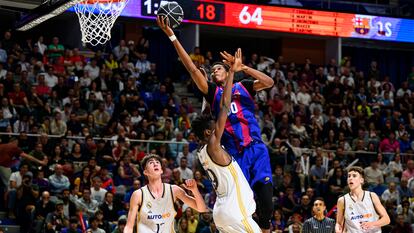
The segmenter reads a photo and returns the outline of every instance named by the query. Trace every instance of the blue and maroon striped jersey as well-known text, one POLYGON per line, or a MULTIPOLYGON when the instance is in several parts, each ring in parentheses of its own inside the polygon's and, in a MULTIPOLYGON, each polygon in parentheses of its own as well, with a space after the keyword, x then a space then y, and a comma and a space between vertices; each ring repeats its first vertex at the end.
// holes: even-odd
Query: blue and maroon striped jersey
MULTIPOLYGON (((262 141, 261 138, 260 128, 255 116, 255 103, 253 98, 247 89, 239 81, 233 85, 232 92, 232 99, 225 128, 222 138, 222 144, 227 148, 241 149, 243 147, 247 147, 253 140, 258 141, 262 141)), ((223 88, 219 86, 216 86, 214 97, 211 106, 213 114, 217 117, 220 111, 220 103, 223 92, 223 88)))

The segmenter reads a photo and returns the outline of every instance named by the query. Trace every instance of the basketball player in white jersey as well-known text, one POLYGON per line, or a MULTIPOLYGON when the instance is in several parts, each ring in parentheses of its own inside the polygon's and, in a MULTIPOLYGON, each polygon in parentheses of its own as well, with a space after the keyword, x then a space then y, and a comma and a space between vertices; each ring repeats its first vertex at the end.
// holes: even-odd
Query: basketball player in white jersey
POLYGON ((351 167, 348 171, 348 176, 347 181, 350 192, 339 198, 337 204, 337 220, 335 229, 336 233, 340 233, 344 232, 351 233, 381 233, 381 227, 390 224, 390 219, 385 209, 381 203, 379 198, 375 193, 363 190, 362 185, 364 181, 364 170, 360 167, 351 167))
POLYGON ((185 181, 185 188, 191 191, 194 197, 189 196, 182 188, 162 182, 161 175, 163 172, 161 164, 161 159, 158 155, 150 154, 143 158, 142 162, 142 166, 144 169, 144 174, 148 180, 148 184, 134 192, 131 197, 127 223, 124 230, 124 233, 132 233, 135 221, 137 218, 137 228, 136 232, 143 233, 174 233, 174 218, 176 214, 174 203, 176 199, 179 199, 192 208, 200 212, 206 212, 208 211, 202 196, 199 191, 195 180, 191 179, 185 181))
POLYGON ((241 64, 241 51, 239 48, 235 55, 236 60, 229 71, 229 77, 223 91, 220 106, 220 112, 215 123, 209 116, 203 115, 196 118, 192 123, 192 127, 193 131, 201 142, 202 145, 198 151, 198 157, 202 166, 207 173, 213 184, 217 197, 213 210, 213 218, 218 230, 223 233, 260 233, 261 229, 253 219, 251 215, 255 212, 256 206, 253 193, 237 162, 223 149, 220 143, 221 139, 226 123, 228 113, 230 109, 234 72, 240 70, 241 64))

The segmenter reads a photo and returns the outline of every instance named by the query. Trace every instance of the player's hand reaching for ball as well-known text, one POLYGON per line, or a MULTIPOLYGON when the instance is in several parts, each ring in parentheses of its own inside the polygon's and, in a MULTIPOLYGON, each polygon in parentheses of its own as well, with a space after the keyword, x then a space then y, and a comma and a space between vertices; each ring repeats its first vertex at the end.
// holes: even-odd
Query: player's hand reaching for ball
POLYGON ((173 36, 174 34, 173 30, 169 27, 170 23, 168 17, 161 16, 157 16, 157 23, 160 28, 165 32, 168 37, 173 36))
POLYGON ((184 187, 189 190, 193 192, 193 191, 197 190, 197 184, 195 180, 193 179, 187 179, 186 181, 185 179, 184 187))

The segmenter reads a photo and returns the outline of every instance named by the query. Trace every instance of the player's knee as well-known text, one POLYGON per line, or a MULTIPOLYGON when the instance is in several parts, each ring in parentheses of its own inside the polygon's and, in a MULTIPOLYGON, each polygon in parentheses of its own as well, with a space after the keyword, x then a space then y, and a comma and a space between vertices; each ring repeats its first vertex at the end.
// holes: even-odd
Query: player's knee
POLYGON ((263 229, 269 229, 270 225, 270 222, 273 210, 273 200, 272 202, 273 191, 271 183, 265 184, 260 184, 255 185, 255 189, 257 197, 256 206, 257 204, 257 209, 256 213, 258 218, 257 221, 259 226, 263 229))
POLYGON ((258 213, 258 217, 261 218, 265 218, 270 220, 271 216, 272 216, 273 208, 273 204, 272 199, 268 200, 268 198, 264 199, 260 200, 262 201, 257 202, 257 206, 260 211, 258 213))

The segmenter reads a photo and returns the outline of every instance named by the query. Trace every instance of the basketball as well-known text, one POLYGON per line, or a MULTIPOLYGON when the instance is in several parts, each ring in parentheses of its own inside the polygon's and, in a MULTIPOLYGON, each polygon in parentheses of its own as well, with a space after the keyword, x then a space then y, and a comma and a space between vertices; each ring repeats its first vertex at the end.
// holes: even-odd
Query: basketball
POLYGON ((183 19, 184 13, 181 6, 176 2, 167 2, 167 3, 160 6, 157 13, 158 16, 167 16, 169 20, 169 25, 171 28, 175 28, 178 26, 179 26, 183 19))

